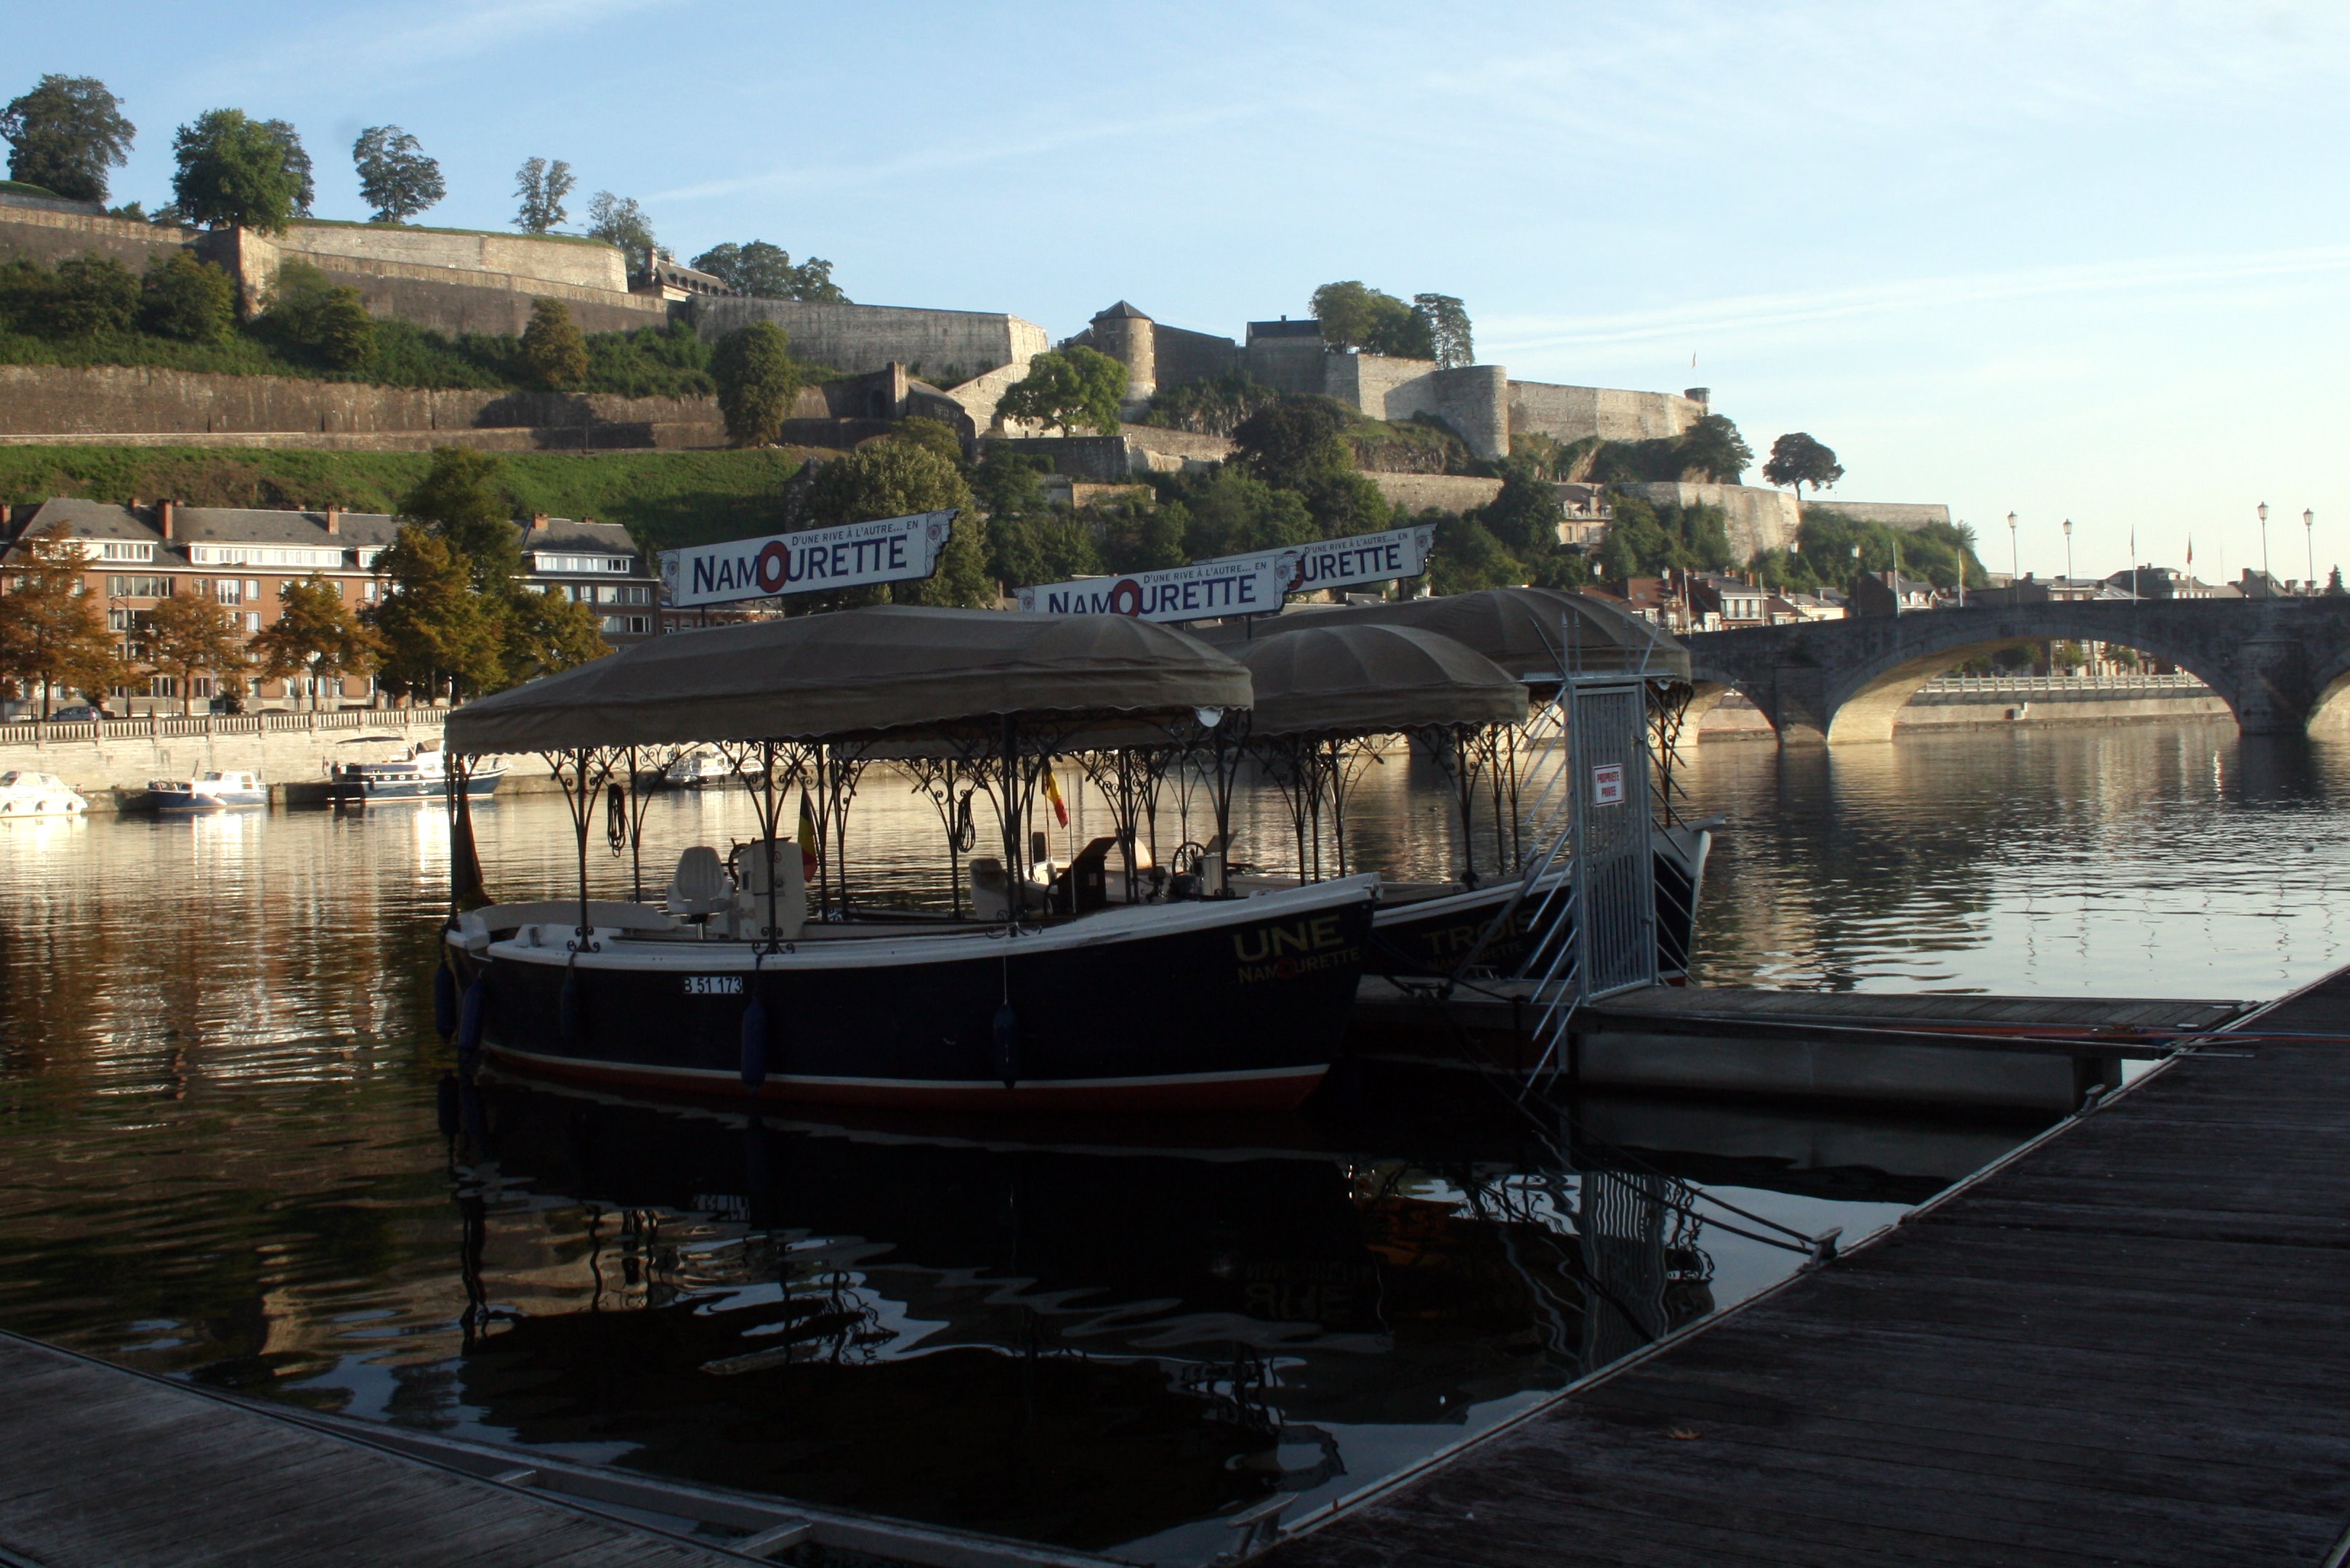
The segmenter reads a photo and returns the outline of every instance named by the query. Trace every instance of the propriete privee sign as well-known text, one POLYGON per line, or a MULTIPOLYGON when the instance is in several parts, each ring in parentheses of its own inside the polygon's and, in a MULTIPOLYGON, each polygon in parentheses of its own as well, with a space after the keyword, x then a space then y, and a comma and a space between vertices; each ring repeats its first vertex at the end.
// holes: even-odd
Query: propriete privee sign
POLYGON ((672 607, 686 607, 931 577, 957 514, 947 510, 661 552, 660 559, 667 602, 672 607))

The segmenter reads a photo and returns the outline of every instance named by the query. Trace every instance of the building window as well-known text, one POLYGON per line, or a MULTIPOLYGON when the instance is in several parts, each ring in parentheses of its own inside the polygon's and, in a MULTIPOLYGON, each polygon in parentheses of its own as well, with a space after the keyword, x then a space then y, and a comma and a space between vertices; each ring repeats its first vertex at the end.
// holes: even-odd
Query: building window
POLYGON ((262 586, 258 580, 245 579, 243 584, 245 598, 258 601, 262 597, 262 586))
POLYGON ((109 540, 100 543, 99 559, 109 562, 151 562, 154 558, 154 545, 147 543, 109 540))
POLYGON ((169 576, 114 576, 108 578, 109 597, 172 597, 174 579, 169 576))
POLYGON ((633 556, 557 555, 543 552, 534 552, 534 569, 539 573, 628 573, 633 563, 633 556))
POLYGON ((240 581, 233 579, 218 579, 214 584, 217 601, 224 605, 236 605, 243 601, 240 581))
POLYGON ((648 635, 653 630, 651 618, 648 616, 614 616, 601 617, 601 629, 608 634, 632 635, 648 635))
POLYGON ((258 612, 246 612, 244 616, 244 629, 249 633, 257 633, 261 626, 261 618, 258 612))
POLYGON ((338 568, 344 564, 342 548, 291 547, 222 545, 192 545, 188 550, 192 566, 245 566, 325 569, 338 568))

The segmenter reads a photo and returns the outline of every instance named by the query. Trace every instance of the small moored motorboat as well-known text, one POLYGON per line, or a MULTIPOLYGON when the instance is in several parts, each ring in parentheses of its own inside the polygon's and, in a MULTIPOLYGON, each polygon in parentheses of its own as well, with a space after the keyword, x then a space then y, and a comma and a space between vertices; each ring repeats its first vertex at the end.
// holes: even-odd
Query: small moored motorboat
POLYGON ((723 788, 738 774, 754 785, 764 771, 756 755, 741 759, 739 764, 714 748, 694 748, 670 764, 661 774, 664 786, 676 789, 723 788))
POLYGON ((149 804, 159 812, 207 811, 266 806, 268 791, 256 774, 242 771, 204 771, 189 779, 156 779, 149 782, 149 804))
POLYGON ((89 810, 87 799, 54 774, 25 770, 12 770, 0 774, 0 819, 78 815, 89 810))
MULTIPOLYGON (((383 762, 339 764, 330 779, 330 795, 340 804, 398 800, 438 799, 443 797, 447 774, 446 753, 437 742, 418 743, 401 757, 383 762)), ((466 793, 477 798, 493 795, 506 770, 497 765, 479 765, 467 772, 466 793)))

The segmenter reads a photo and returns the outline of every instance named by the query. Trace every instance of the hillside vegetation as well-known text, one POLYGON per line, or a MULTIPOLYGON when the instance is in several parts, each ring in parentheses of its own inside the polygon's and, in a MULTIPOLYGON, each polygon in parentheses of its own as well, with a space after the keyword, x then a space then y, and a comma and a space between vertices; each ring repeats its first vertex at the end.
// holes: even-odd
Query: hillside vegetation
MULTIPOLYGON (((0 447, 0 498, 22 505, 61 494, 117 503, 170 497, 192 505, 324 508, 390 513, 431 469, 428 452, 343 452, 290 450, 26 445, 0 447)), ((788 449, 769 450, 501 454, 500 476, 516 511, 623 523, 645 546, 655 549, 756 535, 780 526, 782 487, 802 468, 803 455, 788 449)))

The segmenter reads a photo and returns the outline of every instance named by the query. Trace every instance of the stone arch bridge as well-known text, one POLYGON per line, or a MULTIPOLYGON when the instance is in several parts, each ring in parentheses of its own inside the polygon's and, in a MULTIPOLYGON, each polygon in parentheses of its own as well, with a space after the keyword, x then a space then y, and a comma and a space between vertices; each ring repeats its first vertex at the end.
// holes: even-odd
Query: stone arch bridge
POLYGON ((2054 640, 2095 640, 2130 648, 2193 673, 2228 703, 2244 734, 2323 732, 2350 735, 2350 597, 2054 602, 1946 609, 1685 636, 1698 691, 1691 721, 1735 690, 1754 702, 1771 721, 1783 745, 1889 742, 1898 712, 1928 680, 1967 660, 2007 648, 2054 640))

